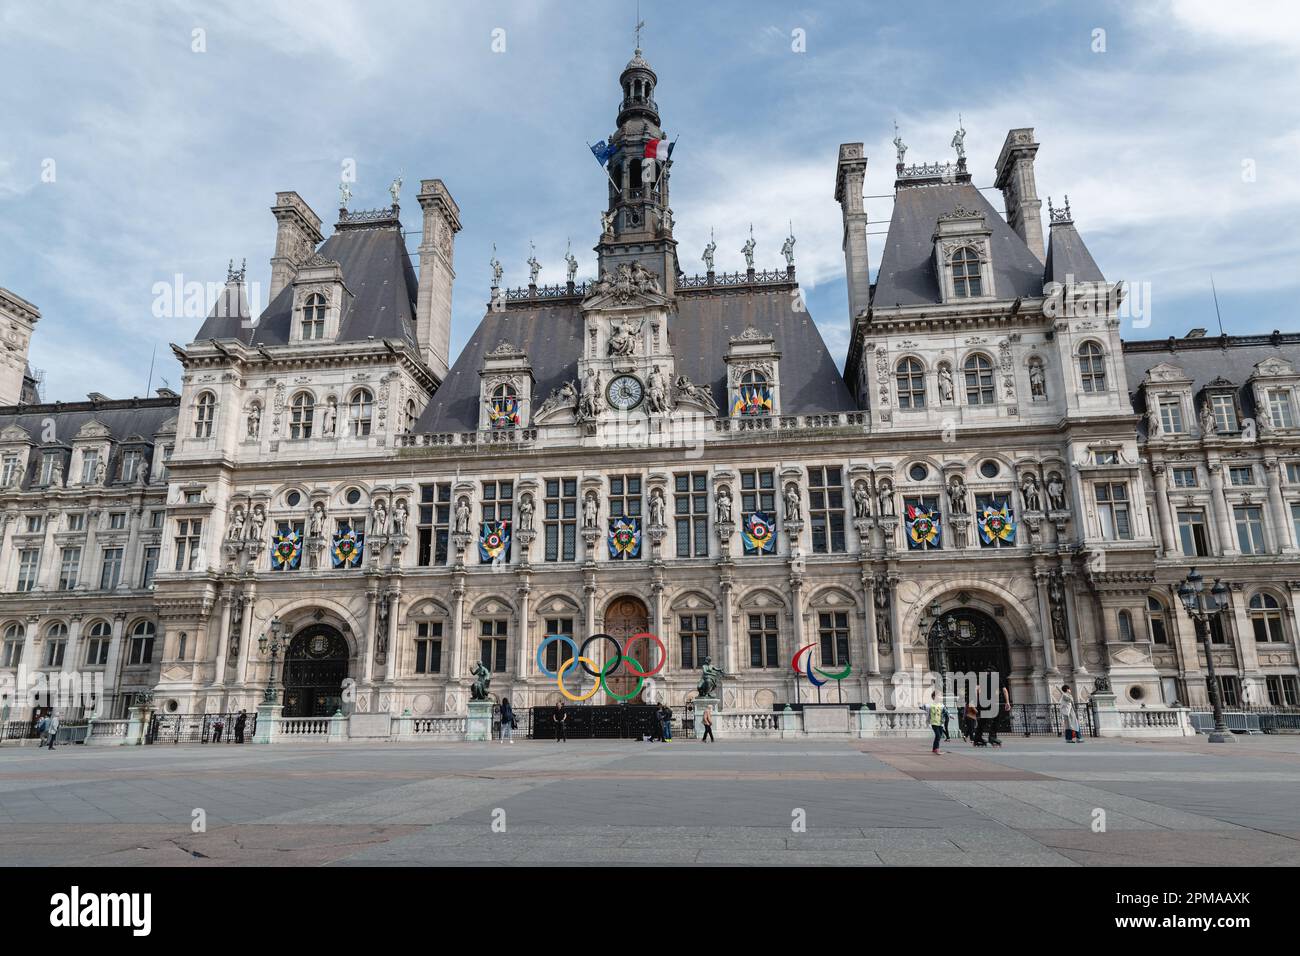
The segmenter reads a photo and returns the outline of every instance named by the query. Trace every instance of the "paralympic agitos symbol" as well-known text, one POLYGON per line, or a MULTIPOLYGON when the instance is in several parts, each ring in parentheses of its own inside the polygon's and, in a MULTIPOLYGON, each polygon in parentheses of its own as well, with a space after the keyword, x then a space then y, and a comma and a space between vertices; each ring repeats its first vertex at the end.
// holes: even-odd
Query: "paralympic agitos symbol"
POLYGON ((603 688, 609 696, 618 701, 630 700, 641 692, 646 678, 652 677, 661 671, 666 661, 666 648, 660 638, 648 631, 630 636, 628 644, 647 638, 659 647, 659 664, 651 670, 643 670, 640 662, 625 653, 618 640, 610 634, 600 633, 589 636, 579 648, 574 639, 566 635, 549 635, 538 645, 536 660, 540 672, 546 676, 555 678, 560 691, 569 701, 580 702, 588 700, 603 688), (589 676, 600 678, 586 695, 572 695, 563 684, 564 676, 576 662, 589 676), (615 694, 608 686, 606 678, 615 674, 625 661, 629 674, 637 678, 636 688, 626 695, 615 694), (598 639, 611 643, 617 653, 598 671, 591 669, 596 662, 586 655, 587 648, 598 639), (558 671, 552 671, 545 666, 544 649, 553 642, 562 642, 568 645, 572 655, 559 664, 558 671))
POLYGON ((812 664, 812 653, 807 653, 817 646, 816 642, 806 645, 798 650, 792 659, 791 665, 796 674, 805 674, 810 683, 816 687, 821 687, 830 680, 840 681, 848 677, 851 672, 851 665, 846 663, 843 670, 837 673, 830 673, 820 668, 814 668, 812 664), (805 667, 801 669, 799 661, 806 654, 805 667), (814 670, 826 679, 819 680, 814 674, 814 670))

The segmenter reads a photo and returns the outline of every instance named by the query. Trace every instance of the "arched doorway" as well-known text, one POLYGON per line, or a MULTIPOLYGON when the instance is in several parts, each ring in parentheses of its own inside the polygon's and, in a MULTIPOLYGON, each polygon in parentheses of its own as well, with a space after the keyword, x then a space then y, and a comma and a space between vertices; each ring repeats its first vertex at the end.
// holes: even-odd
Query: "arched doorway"
POLYGON ((317 623, 306 627, 291 638, 284 662, 283 674, 284 696, 283 717, 331 717, 342 705, 342 685, 347 676, 349 652, 347 642, 339 631, 332 626, 317 623))
MULTIPOLYGON (((604 621, 604 630, 618 641, 624 649, 624 654, 634 658, 640 663, 642 670, 651 670, 657 662, 652 656, 659 652, 652 642, 645 638, 632 640, 633 636, 649 631, 649 612, 645 603, 636 597, 624 596, 612 601, 606 610, 604 621)), ((618 695, 629 694, 636 685, 636 678, 630 675, 628 666, 625 662, 607 681, 609 688, 618 695)), ((643 691, 628 701, 632 703, 643 703, 643 691)))
MULTIPOLYGON (((1002 687, 1008 687, 1011 670, 1008 644, 1001 628, 990 615, 972 608, 959 607, 941 614, 930 627, 928 643, 930 669, 946 677, 953 674, 980 675, 979 688, 992 688, 993 700, 981 703, 998 704, 1002 687), (986 684, 984 675, 990 675, 986 684)), ((958 684, 957 691, 960 703, 968 703, 968 687, 958 684)), ((999 727, 1009 723, 1009 716, 999 709, 999 727)))

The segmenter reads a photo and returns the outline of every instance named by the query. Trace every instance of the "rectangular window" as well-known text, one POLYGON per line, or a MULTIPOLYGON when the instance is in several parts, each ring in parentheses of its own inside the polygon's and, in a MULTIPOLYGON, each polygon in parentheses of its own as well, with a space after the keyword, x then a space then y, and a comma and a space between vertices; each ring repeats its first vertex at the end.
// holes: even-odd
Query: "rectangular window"
MULTIPOLYGON (((618 475, 610 477, 609 514, 611 518, 624 517, 640 517, 642 513, 642 478, 638 475, 618 475)), ((614 560, 630 560, 629 552, 623 551, 614 560)))
POLYGON ((1162 433, 1167 434, 1180 434, 1184 432, 1181 400, 1176 399, 1163 399, 1159 402, 1162 427, 1162 433))
POLYGON ((126 514, 119 512, 117 513, 110 513, 108 526, 109 530, 124 530, 126 525, 126 514))
MULTIPOLYGON (((546 622, 546 637, 559 636, 573 637, 573 618, 548 618, 546 622)), ((569 651, 568 645, 561 641, 553 641, 546 646, 545 658, 547 670, 557 674, 561 661, 560 650, 569 651)))
POLYGON ((24 645, 22 640, 9 640, 4 643, 3 652, 3 666, 7 668, 16 668, 20 664, 24 645))
MULTIPOLYGON (((997 516, 999 520, 1008 523, 1015 522, 1014 505, 1008 492, 1004 495, 990 494, 976 495, 976 521, 987 526, 990 533, 999 529, 992 527, 993 522, 984 520, 986 510, 991 514, 997 516), (1005 508, 1005 517, 1002 516, 1005 508)), ((981 548, 1016 547, 1015 535, 985 533, 977 529, 981 548)))
POLYGON ((202 492, 195 490, 184 492, 184 499, 185 503, 201 503, 202 499, 202 492))
POLYGON ((110 647, 110 638, 98 636, 91 636, 87 643, 86 662, 87 666, 102 666, 107 664, 110 647))
POLYGON ((749 614, 750 666, 754 668, 779 668, 784 665, 778 656, 778 630, 776 614, 749 614))
MULTIPOLYGON (((761 512, 767 516, 769 520, 775 522, 775 475, 772 469, 751 469, 740 471, 741 493, 741 529, 748 527, 749 517, 756 512, 761 512)), ((757 552, 754 556, 759 556, 763 552, 757 552)))
POLYGON ((159 546, 147 546, 143 548, 142 561, 141 588, 147 588, 152 586, 159 561, 160 550, 159 546))
POLYGON ((823 667, 832 666, 843 666, 850 663, 849 656, 848 612, 819 612, 818 619, 821 661, 823 667))
POLYGON ((418 542, 418 565, 423 566, 443 566, 447 563, 451 508, 451 483, 421 484, 420 501, 417 526, 418 542))
POLYGON ((132 637, 130 644, 130 650, 128 664, 133 665, 146 665, 151 664, 155 637, 151 636, 132 637))
POLYGON ((1255 482, 1254 470, 1252 466, 1234 466, 1229 469, 1230 484, 1234 486, 1253 486, 1255 482))
POLYGON ((165 512, 161 510, 150 511, 149 528, 156 530, 164 527, 165 512))
POLYGON ((41 515, 29 515, 26 519, 26 530, 29 534, 41 532, 44 528, 44 517, 41 515))
POLYGON ((1289 485, 1295 485, 1300 484, 1300 463, 1294 462, 1288 462, 1286 465, 1286 480, 1289 485))
POLYGON ((1289 428, 1294 427, 1295 419, 1290 390, 1285 388, 1272 388, 1267 390, 1268 413, 1273 426, 1280 428, 1289 428))
POLYGON ((140 451, 133 450, 125 453, 121 468, 121 482, 128 483, 135 481, 140 473, 143 458, 140 451))
POLYGON ((1223 628, 1223 615, 1216 615, 1209 618, 1208 625, 1210 640, 1212 644, 1221 645, 1225 645, 1228 643, 1227 634, 1223 628))
POLYGON ((1200 509, 1180 509, 1177 513, 1177 520, 1182 552, 1186 556, 1206 556, 1210 554, 1208 533, 1204 511, 1200 509))
POLYGON ((56 453, 49 453, 42 456, 41 471, 41 485, 49 485, 53 482, 54 466, 61 456, 56 453))
POLYGON ((480 660, 490 671, 500 673, 507 670, 507 652, 508 622, 503 619, 481 621, 480 642, 481 646, 480 660))
POLYGON ((1256 554, 1261 554, 1265 552, 1262 516, 1262 508, 1258 506, 1239 505, 1233 508, 1238 537, 1240 550, 1243 555, 1256 554))
POLYGON ((545 480, 544 518, 544 533, 545 541, 544 558, 545 562, 572 561, 576 559, 577 515, 577 478, 550 478, 545 480))
POLYGON ((81 484, 90 484, 94 483, 99 460, 99 452, 96 450, 83 450, 81 484))
POLYGON ((709 656, 709 617, 702 615, 681 615, 679 619, 679 634, 681 650, 681 665, 684 669, 693 670, 700 667, 704 657, 709 656))
POLYGON ((175 538, 175 548, 176 552, 175 565, 175 571, 193 570, 196 566, 198 560, 202 526, 202 519, 179 519, 177 523, 177 534, 175 538))
POLYGON ((708 539, 708 508, 707 475, 704 471, 675 474, 674 501, 677 557, 707 557, 709 552, 708 539))
POLYGON ((1212 396, 1210 400, 1217 432, 1222 433, 1235 432, 1239 429, 1234 398, 1230 395, 1219 394, 1212 396))
POLYGON ((63 639, 48 639, 46 643, 45 666, 50 667, 61 667, 63 663, 67 645, 67 641, 63 639))
POLYGON ((430 622, 417 622, 415 673, 420 674, 435 674, 441 671, 443 625, 442 621, 430 622))
POLYGON ((19 469, 19 460, 17 455, 8 454, 4 456, 0 464, 0 488, 9 488, 13 487, 16 481, 15 477, 19 469))
POLYGON ((82 548, 78 547, 67 547, 62 549, 60 567, 59 590, 72 590, 77 587, 82 548))
POLYGON ((1241 690, 1239 678, 1234 675, 1226 675, 1218 678, 1223 698, 1223 706, 1230 707, 1239 707, 1241 702, 1241 690))
POLYGON ((272 572, 284 572, 303 568, 302 552, 305 548, 304 541, 304 533, 305 523, 301 520, 290 521, 278 520, 276 524, 276 535, 284 535, 291 531, 296 532, 300 550, 298 559, 297 568, 292 567, 292 561, 281 559, 278 563, 274 551, 268 554, 268 566, 272 572))
POLYGON ((123 548, 105 548, 103 554, 103 562, 101 571, 100 590, 111 590, 117 588, 121 579, 123 548))
POLYGON ((1269 704, 1273 706, 1288 707, 1300 706, 1300 682, 1295 676, 1285 675, 1271 676, 1266 677, 1269 704))
POLYGON ((39 570, 40 556, 40 549, 22 549, 19 553, 19 569, 17 587, 17 592, 31 592, 35 587, 39 570))
POLYGON ((79 532, 85 529, 85 513, 76 513, 67 515, 68 530, 71 532, 79 532))
POLYGON ((845 517, 841 473, 840 467, 810 467, 808 471, 809 485, 809 512, 813 551, 817 553, 842 553, 846 551, 845 517))
POLYGON ((903 499, 904 535, 909 550, 928 550, 939 549, 943 546, 938 498, 934 496, 908 496, 903 499))
POLYGON ((1280 614, 1275 613, 1253 614, 1251 619, 1254 636, 1256 643, 1285 642, 1280 614))
POLYGON ((1199 486, 1197 469, 1193 467, 1173 468, 1173 479, 1174 487, 1179 488, 1195 488, 1199 486))
POLYGON ((1128 540, 1133 538, 1127 492, 1127 483, 1100 483, 1095 486, 1095 494, 1102 537, 1107 540, 1128 540))
POLYGON ((167 464, 172 456, 174 446, 170 445, 164 446, 159 471, 159 481, 166 481, 168 477, 168 469, 167 464))
POLYGON ((1093 460, 1096 465, 1110 465, 1119 464, 1118 452, 1112 449, 1093 449, 1093 460))

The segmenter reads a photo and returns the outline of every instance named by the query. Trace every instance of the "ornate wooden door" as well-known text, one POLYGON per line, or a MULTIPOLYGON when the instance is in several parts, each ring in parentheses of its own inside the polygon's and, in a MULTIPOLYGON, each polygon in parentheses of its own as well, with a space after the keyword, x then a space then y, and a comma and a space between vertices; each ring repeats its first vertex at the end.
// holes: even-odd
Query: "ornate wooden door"
MULTIPOLYGON (((649 612, 644 602, 634 597, 621 597, 613 601, 605 612, 605 631, 616 639, 624 650, 624 654, 635 658, 640 664, 640 670, 651 670, 656 662, 650 658, 658 651, 648 639, 632 640, 633 636, 649 630, 649 612)), ((636 678, 630 675, 628 666, 625 662, 606 682, 614 693, 621 695, 630 693, 636 685, 636 678)), ((630 699, 630 703, 643 703, 643 692, 630 699)), ((612 654, 612 646, 605 652, 612 654)))

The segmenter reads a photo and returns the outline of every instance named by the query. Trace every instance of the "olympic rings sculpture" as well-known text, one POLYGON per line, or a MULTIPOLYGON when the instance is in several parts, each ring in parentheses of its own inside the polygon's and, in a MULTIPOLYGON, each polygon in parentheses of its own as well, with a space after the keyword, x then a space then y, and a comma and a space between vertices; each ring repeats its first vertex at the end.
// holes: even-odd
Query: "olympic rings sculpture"
POLYGON ((659 647, 659 664, 651 670, 644 670, 641 663, 624 652, 624 648, 614 636, 604 633, 591 634, 579 647, 572 637, 565 635, 548 635, 539 644, 536 655, 538 670, 547 677, 554 677, 561 693, 570 701, 581 702, 591 699, 602 688, 611 698, 620 701, 630 700, 640 693, 647 678, 653 677, 663 669, 667 658, 666 647, 659 637, 648 631, 630 636, 628 643, 647 638, 659 647), (598 679, 590 691, 583 695, 569 693, 563 682, 565 675, 576 664, 589 675, 598 679), (636 688, 626 695, 615 694, 608 685, 607 677, 614 675, 626 661, 629 674, 637 678, 636 688), (544 652, 549 644, 561 641, 568 646, 572 654, 560 663, 556 671, 551 670, 545 665, 544 652), (591 643, 602 640, 612 644, 616 653, 598 670, 594 669, 597 662, 586 654, 591 643))

